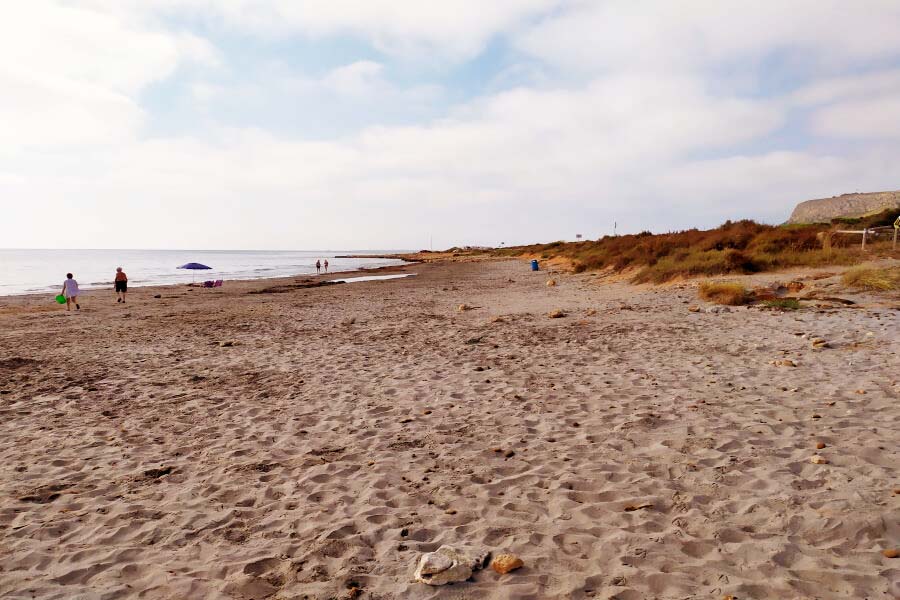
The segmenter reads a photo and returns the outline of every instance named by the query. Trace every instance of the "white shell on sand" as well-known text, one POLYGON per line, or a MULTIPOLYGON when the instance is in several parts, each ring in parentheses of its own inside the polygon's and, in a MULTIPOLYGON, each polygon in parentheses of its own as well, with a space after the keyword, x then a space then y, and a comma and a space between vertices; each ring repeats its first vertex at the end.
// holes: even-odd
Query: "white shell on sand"
POLYGON ((470 578, 474 571, 482 568, 488 555, 488 551, 456 547, 444 545, 434 552, 427 553, 421 556, 414 576, 416 581, 435 586, 464 581, 470 578))

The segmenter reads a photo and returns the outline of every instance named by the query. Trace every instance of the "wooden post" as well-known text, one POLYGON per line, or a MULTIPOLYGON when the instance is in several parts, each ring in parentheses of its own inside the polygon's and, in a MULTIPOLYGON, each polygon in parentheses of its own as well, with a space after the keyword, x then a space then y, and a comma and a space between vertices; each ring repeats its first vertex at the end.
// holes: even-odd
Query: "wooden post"
POLYGON ((867 228, 864 228, 864 230, 862 230, 862 236, 861 251, 865 251, 867 232, 867 228))
POLYGON ((897 246, 898 232, 898 228, 894 228, 893 243, 893 250, 896 250, 897 246))

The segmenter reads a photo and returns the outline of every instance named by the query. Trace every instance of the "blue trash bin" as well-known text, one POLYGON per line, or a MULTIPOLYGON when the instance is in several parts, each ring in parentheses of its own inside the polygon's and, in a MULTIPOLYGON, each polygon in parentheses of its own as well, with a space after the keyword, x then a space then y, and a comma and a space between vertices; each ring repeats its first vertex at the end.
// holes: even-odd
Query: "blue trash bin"
POLYGON ((531 270, 534 271, 539 271, 539 265, 538 260, 535 259, 531 261, 531 270))

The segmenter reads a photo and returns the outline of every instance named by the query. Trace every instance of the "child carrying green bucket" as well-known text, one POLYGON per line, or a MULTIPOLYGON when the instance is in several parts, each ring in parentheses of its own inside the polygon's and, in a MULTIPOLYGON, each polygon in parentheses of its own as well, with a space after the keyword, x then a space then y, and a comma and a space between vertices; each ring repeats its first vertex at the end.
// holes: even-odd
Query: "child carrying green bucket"
MULTIPOLYGON (((64 297, 64 300, 67 307, 67 311, 71 310, 71 304, 75 303, 76 310, 80 310, 80 306, 78 302, 79 289, 77 281, 73 277, 73 273, 67 273, 60 295, 64 297)), ((59 301, 59 295, 56 300, 59 301)))

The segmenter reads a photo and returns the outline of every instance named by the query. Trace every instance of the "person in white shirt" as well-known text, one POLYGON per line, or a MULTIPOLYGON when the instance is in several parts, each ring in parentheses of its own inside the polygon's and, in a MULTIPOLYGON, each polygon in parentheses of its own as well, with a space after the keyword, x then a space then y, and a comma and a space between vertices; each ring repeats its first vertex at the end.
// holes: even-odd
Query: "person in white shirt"
POLYGON ((75 304, 76 310, 80 310, 80 306, 78 302, 79 289, 77 281, 73 277, 72 273, 67 273, 67 279, 64 281, 61 293, 66 299, 67 311, 71 310, 71 304, 75 304))

